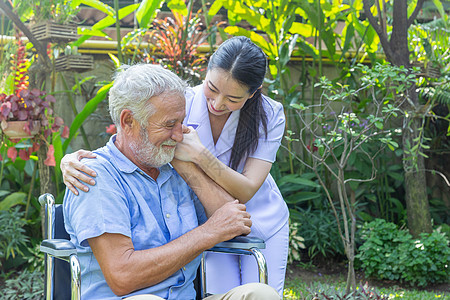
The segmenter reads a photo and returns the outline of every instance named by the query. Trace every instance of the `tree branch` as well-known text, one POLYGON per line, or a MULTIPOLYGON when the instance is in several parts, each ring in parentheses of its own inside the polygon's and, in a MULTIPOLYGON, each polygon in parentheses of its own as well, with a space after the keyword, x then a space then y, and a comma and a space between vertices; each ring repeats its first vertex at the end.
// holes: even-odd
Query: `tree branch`
MULTIPOLYGON (((380 44, 381 42, 384 51, 389 62, 393 55, 393 52, 390 46, 387 36, 383 32, 382 26, 381 26, 373 15, 370 10, 371 6, 371 5, 368 0, 363 0, 363 6, 364 12, 371 26, 373 27, 380 39, 380 44)), ((379 21, 382 22, 382 20, 379 21)), ((383 25, 386 26, 386 24, 383 25)), ((380 18, 381 20, 381 15, 380 18)))
POLYGON ((45 46, 39 41, 36 38, 20 19, 10 8, 8 4, 4 1, 0 1, 0 8, 12 22, 16 25, 19 30, 21 30, 36 49, 38 53, 38 55, 42 57, 46 68, 51 69, 51 63, 50 59, 47 54, 45 46))

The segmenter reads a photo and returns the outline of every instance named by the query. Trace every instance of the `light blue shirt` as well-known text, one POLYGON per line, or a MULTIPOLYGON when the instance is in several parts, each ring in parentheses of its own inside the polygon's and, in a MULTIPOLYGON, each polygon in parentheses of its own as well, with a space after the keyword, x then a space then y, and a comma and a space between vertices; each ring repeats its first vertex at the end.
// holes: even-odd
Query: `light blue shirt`
MULTIPOLYGON (((186 116, 184 121, 184 125, 191 126, 196 130, 203 145, 216 157, 226 165, 229 165, 231 155, 231 151, 234 141, 239 120, 240 110, 234 111, 230 114, 216 143, 214 144, 208 112, 207 104, 202 85, 188 89, 186 93, 186 116)), ((253 197, 246 203, 247 211, 251 214, 252 218, 251 236, 255 236, 267 240, 280 230, 287 223, 289 216, 289 212, 286 204, 272 176, 269 173, 263 184, 253 197)), ((263 95, 263 108, 267 116, 267 139, 265 135, 262 127, 260 128, 258 146, 254 152, 248 156, 259 159, 273 163, 276 159, 276 155, 284 135, 285 125, 285 117, 282 104, 263 95)), ((243 159, 236 170, 241 173, 247 160, 243 159)), ((216 166, 209 166, 213 168, 216 166)))
MULTIPOLYGON (((88 243, 89 238, 97 237, 105 233, 118 233, 131 238, 135 249, 140 250, 153 248, 164 245, 191 230, 206 220, 204 210, 196 196, 183 180, 170 165, 165 165, 160 168, 160 173, 156 181, 142 171, 119 151, 114 144, 115 136, 113 136, 104 148, 96 149, 97 159, 84 159, 84 163, 97 172, 96 185, 91 187, 88 193, 81 191, 79 197, 66 190, 63 207, 64 209, 65 227, 77 249, 81 267, 81 285, 82 299, 122 299, 113 293, 107 284, 99 265, 88 243)), ((197 258, 159 284, 132 293, 126 296, 141 294, 154 294, 166 299, 195 299, 195 292, 193 283, 201 257, 197 258)))

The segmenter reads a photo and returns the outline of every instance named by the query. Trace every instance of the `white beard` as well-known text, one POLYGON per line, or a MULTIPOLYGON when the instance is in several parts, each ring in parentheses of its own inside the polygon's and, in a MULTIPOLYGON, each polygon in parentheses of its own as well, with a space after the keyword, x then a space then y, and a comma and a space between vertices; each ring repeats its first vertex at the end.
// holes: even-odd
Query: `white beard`
POLYGON ((176 142, 172 140, 168 140, 164 142, 158 147, 157 147, 149 141, 147 130, 145 128, 141 128, 139 135, 139 141, 134 141, 130 143, 130 147, 134 154, 136 159, 142 164, 148 167, 153 168, 158 168, 172 161, 175 152, 175 148, 164 149, 163 146, 166 145, 176 145, 176 142))

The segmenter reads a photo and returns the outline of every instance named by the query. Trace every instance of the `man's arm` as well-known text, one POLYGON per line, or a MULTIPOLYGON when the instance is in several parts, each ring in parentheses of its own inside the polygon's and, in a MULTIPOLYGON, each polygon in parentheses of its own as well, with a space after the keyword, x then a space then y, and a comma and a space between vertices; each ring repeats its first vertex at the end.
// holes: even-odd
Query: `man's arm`
POLYGON ((176 159, 173 159, 171 163, 172 165, 178 173, 195 193, 201 202, 208 218, 219 208, 228 202, 231 202, 235 200, 232 196, 216 183, 211 178, 192 162, 187 162, 176 159))
POLYGON ((205 250, 212 247, 219 242, 227 240, 239 235, 250 233, 251 222, 250 216, 246 211, 244 206, 236 200, 225 205, 216 211, 207 222, 165 245, 151 249, 135 251, 131 238, 123 235, 107 233, 95 238, 88 239, 89 244, 99 264, 109 286, 116 295, 125 295, 139 289, 154 285, 164 280, 191 261, 205 250))

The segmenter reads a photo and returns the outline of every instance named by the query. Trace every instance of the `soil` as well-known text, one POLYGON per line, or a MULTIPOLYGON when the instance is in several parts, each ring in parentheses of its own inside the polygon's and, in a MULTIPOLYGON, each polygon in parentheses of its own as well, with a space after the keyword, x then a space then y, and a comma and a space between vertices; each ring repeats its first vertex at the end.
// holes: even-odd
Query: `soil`
MULTIPOLYGON (((345 261, 341 258, 317 258, 312 261, 291 264, 287 265, 286 280, 288 282, 295 279, 297 280, 300 278, 304 283, 321 282, 345 282, 347 275, 347 266, 345 261)), ((410 290, 414 288, 396 281, 382 280, 376 280, 369 278, 367 278, 361 270, 355 270, 356 276, 356 281, 357 285, 363 285, 367 283, 370 286, 381 288, 391 288, 406 289, 410 290)), ((450 282, 445 283, 430 285, 419 290, 433 291, 437 293, 443 293, 450 294, 450 282)))

